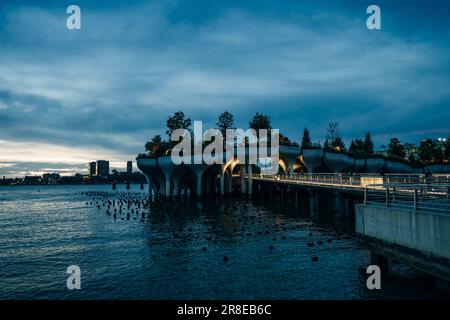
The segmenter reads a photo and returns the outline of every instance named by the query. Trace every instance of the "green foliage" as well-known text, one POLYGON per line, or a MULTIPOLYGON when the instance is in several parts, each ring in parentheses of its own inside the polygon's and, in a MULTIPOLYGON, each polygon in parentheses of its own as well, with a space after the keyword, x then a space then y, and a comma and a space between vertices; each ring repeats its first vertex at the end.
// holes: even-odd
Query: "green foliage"
POLYGON ((373 154, 374 152, 374 146, 371 137, 370 132, 367 132, 364 138, 363 145, 364 152, 367 154, 373 154))
POLYGON ((365 148, 364 141, 360 139, 356 138, 357 139, 353 140, 352 141, 349 148, 349 153, 353 155, 359 156, 363 156, 367 154, 365 150, 365 148))
POLYGON ((306 128, 305 127, 303 134, 303 136, 301 142, 301 146, 302 150, 305 149, 311 148, 312 145, 310 137, 309 130, 306 128))
POLYGON ((443 156, 444 156, 442 151, 433 140, 429 139, 420 142, 419 153, 420 159, 424 162, 428 162, 432 161, 436 162, 440 162, 443 160, 443 156))
POLYGON ((179 112, 175 112, 173 116, 169 116, 167 122, 166 121, 167 128, 166 133, 169 137, 169 140, 172 135, 173 131, 177 129, 185 129, 190 130, 191 124, 191 119, 185 117, 184 113, 181 111, 177 111, 179 112))
POLYGON ((218 118, 218 122, 216 124, 217 129, 221 132, 224 138, 226 137, 226 130, 229 129, 234 129, 234 116, 230 113, 228 111, 224 111, 226 112, 221 113, 218 118))
POLYGON ((145 144, 145 150, 151 158, 157 158, 161 156, 166 155, 167 152, 170 148, 170 143, 162 140, 161 135, 156 135, 149 141, 145 144))
POLYGON ((401 144, 398 138, 395 137, 390 140, 390 141, 387 152, 389 156, 394 157, 405 158, 405 153, 403 144, 401 144))
POLYGON ((323 150, 325 151, 329 151, 331 150, 330 145, 328 139, 326 139, 323 146, 323 150))
POLYGON ((249 123, 249 127, 255 130, 265 129, 269 130, 272 129, 271 125, 270 118, 269 116, 258 113, 256 113, 252 120, 249 123))
POLYGON ((279 145, 285 145, 289 146, 292 145, 292 144, 289 138, 280 133, 279 136, 279 145))
POLYGON ((363 156, 374 153, 373 147, 373 143, 371 139, 371 135, 368 131, 363 139, 356 138, 354 141, 353 139, 349 148, 349 153, 350 153, 356 156, 363 156))
POLYGON ((337 122, 332 122, 328 124, 327 135, 328 149, 331 150, 339 152, 345 152, 345 144, 342 139, 340 135, 339 127, 339 123, 337 122))

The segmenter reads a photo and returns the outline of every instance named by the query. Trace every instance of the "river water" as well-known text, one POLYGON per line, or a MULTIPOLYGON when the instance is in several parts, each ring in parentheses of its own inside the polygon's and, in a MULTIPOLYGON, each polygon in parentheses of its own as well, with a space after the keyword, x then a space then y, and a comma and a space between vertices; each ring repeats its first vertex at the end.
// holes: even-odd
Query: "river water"
MULTIPOLYGON (((0 187, 0 299, 367 299, 448 298, 450 294, 435 289, 430 281, 404 266, 394 264, 394 276, 382 277, 382 290, 370 291, 366 288, 365 268, 369 265, 369 253, 358 246, 353 236, 336 232, 325 226, 319 227, 293 206, 236 199, 211 199, 203 201, 167 201, 148 210, 140 209, 126 217, 127 208, 115 218, 100 202, 100 210, 87 192, 112 192, 107 184, 82 186, 24 186, 0 187), (75 264, 81 268, 81 290, 68 290, 66 268, 75 264)), ((126 192, 123 185, 109 199, 117 198, 120 192, 126 192)), ((140 193, 139 186, 133 185, 130 192, 140 193)))

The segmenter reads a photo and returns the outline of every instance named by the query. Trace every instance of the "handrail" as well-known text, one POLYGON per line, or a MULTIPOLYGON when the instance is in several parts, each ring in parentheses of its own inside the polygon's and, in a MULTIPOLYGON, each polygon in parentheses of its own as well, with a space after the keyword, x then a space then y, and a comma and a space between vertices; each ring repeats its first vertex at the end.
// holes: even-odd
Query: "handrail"
POLYGON ((366 186, 364 193, 364 205, 378 205, 388 207, 395 207, 411 209, 415 211, 419 210, 424 211, 434 211, 450 213, 450 184, 375 184, 366 186))
POLYGON ((342 187, 358 187, 363 188, 368 184, 372 184, 376 183, 381 184, 391 184, 395 183, 412 184, 425 184, 450 183, 450 175, 444 175, 428 176, 420 174, 415 175, 409 174, 386 175, 374 174, 353 174, 331 173, 311 173, 301 174, 295 173, 293 174, 263 175, 255 173, 252 177, 268 180, 274 180, 291 181, 322 184, 329 184, 342 187))

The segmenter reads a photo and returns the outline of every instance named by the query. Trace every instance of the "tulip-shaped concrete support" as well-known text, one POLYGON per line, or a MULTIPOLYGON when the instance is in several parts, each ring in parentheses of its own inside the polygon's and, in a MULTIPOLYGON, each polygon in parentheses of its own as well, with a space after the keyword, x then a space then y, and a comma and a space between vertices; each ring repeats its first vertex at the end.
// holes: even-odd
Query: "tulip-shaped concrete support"
POLYGON ((252 164, 248 164, 247 177, 247 184, 248 182, 247 191, 248 195, 251 196, 252 194, 252 164))
POLYGON ((241 193, 244 194, 246 193, 245 174, 246 176, 246 166, 244 165, 240 165, 240 171, 241 189, 241 193))
POLYGON ((223 168, 220 173, 220 193, 223 197, 225 194, 225 176, 223 168))
POLYGON ((196 185, 196 196, 199 198, 201 198, 202 194, 202 179, 201 175, 197 174, 196 185))
POLYGON ((171 191, 170 186, 171 188, 170 181, 170 175, 168 175, 167 177, 166 175, 165 184, 165 195, 166 197, 170 197, 171 195, 171 191))
POLYGON ((153 197, 153 186, 152 181, 151 179, 147 177, 148 185, 148 199, 151 201, 153 197))

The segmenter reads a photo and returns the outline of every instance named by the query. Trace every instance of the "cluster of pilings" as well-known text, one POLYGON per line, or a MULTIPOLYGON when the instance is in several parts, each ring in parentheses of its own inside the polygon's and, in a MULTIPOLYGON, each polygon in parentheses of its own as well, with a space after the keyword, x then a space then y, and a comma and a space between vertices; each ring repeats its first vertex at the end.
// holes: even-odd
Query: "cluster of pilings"
POLYGON ((314 221, 328 221, 333 220, 343 228, 347 230, 354 230, 355 203, 363 203, 363 193, 336 189, 279 183, 272 181, 253 180, 253 199, 266 200, 270 202, 274 205, 278 203, 281 205, 286 205, 298 208, 309 216, 314 221))

